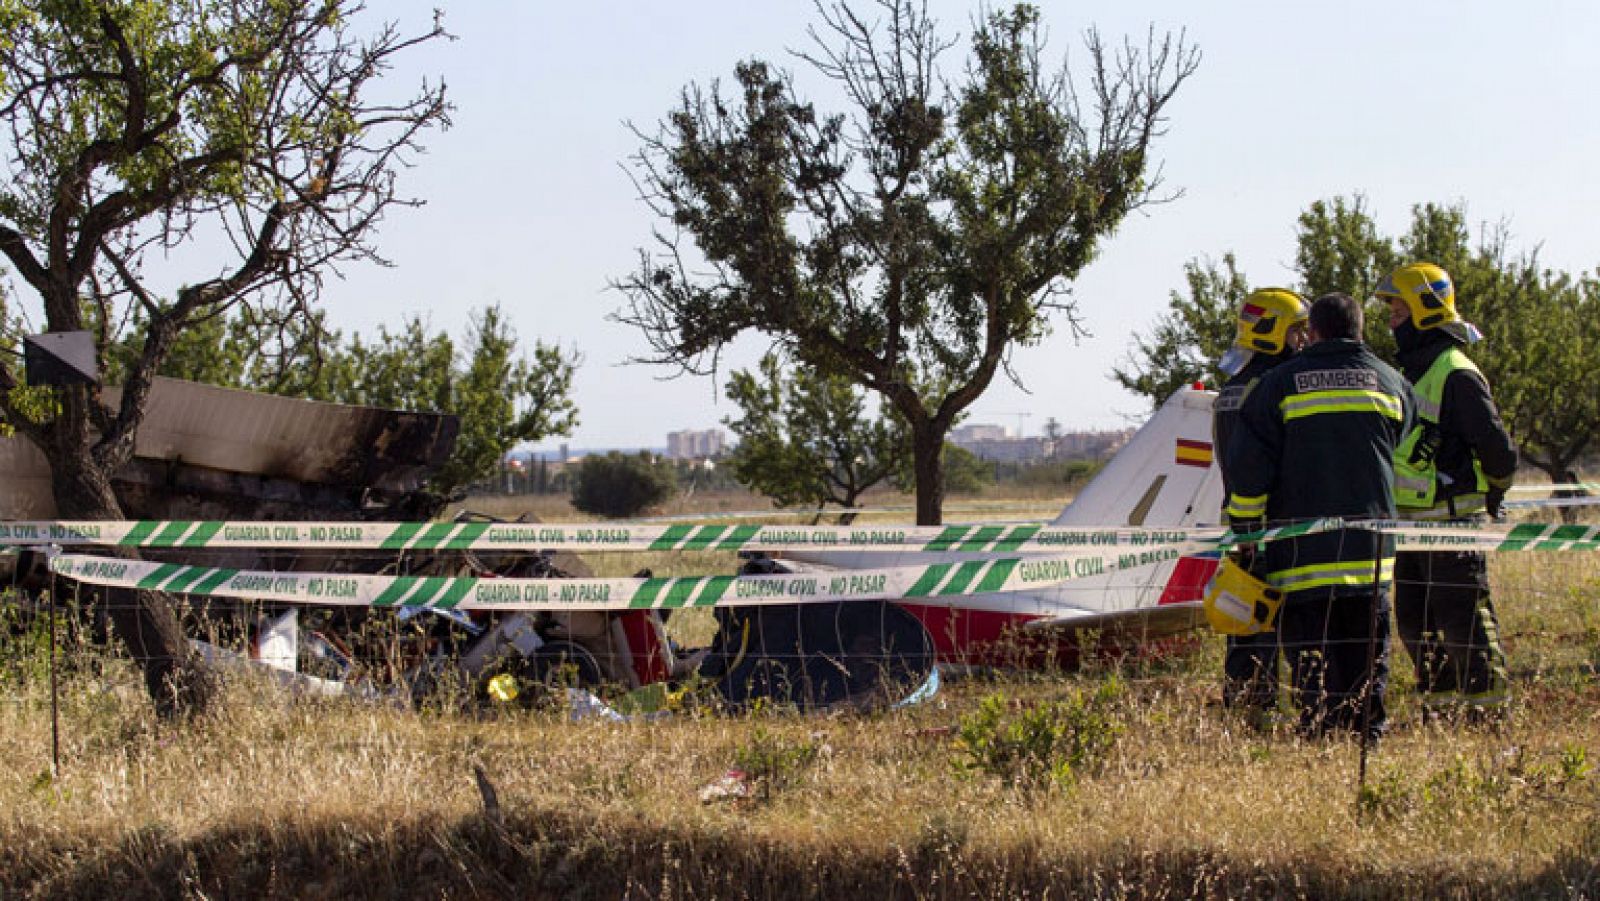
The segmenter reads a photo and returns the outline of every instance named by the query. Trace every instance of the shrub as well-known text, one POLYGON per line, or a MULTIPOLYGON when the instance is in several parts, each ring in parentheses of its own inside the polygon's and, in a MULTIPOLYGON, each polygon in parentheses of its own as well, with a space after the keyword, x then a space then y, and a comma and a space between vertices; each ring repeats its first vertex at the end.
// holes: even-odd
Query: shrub
POLYGON ((758 789, 763 797, 789 786, 816 761, 821 751, 821 745, 813 739, 795 740, 768 733, 762 726, 756 726, 749 742, 734 751, 734 763, 758 789))
POLYGON ((1093 691, 1076 691, 1066 698, 1014 710, 1003 692, 984 697, 977 711, 961 720, 956 733, 956 768, 967 773, 981 772, 998 777, 1010 784, 1027 789, 1056 786, 1070 789, 1080 776, 1097 771, 1124 730, 1115 708, 1124 691, 1120 680, 1112 676, 1093 691))
POLYGON ((0 595, 0 686, 8 689, 48 682, 51 651, 48 613, 24 613, 15 592, 8 590, 0 595))
POLYGON ((1364 818, 1390 820, 1398 819, 1412 810, 1417 801, 1415 788, 1398 772, 1392 771, 1384 774, 1375 781, 1362 786, 1358 793, 1358 811, 1364 818))
POLYGON ((633 516, 668 499, 676 491, 676 478, 671 465, 645 451, 632 456, 613 451, 602 456, 596 455, 587 456, 580 463, 573 482, 572 505, 580 511, 610 518, 624 518, 633 516))

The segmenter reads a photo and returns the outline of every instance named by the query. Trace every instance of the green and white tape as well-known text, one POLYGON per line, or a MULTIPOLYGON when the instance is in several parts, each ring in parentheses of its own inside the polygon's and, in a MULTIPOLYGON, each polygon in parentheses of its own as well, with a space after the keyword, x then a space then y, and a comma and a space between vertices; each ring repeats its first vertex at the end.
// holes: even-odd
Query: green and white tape
POLYGON ((1202 549, 1201 545, 1169 545, 1115 553, 1088 551, 1056 556, 1014 556, 866 570, 833 570, 784 574, 666 578, 585 578, 535 579, 270 572, 128 560, 73 554, 56 554, 49 563, 53 573, 95 585, 303 604, 477 610, 617 610, 805 603, 869 599, 906 599, 935 605, 972 595, 1046 588, 1079 579, 1168 561, 1202 549))
POLYGON ((1399 521, 1377 521, 1361 524, 1367 527, 1395 535, 1398 550, 1507 552, 1528 550, 1547 551, 1565 550, 1576 551, 1600 551, 1600 525, 1523 523, 1512 525, 1498 524, 1480 525, 1399 521))
POLYGON ((110 546, 195 549, 240 548, 453 551, 526 551, 549 550, 594 551, 746 550, 779 551, 831 549, 1002 554, 1059 552, 1064 549, 1159 546, 1221 537, 1225 529, 1065 528, 1036 523, 993 525, 976 524, 926 527, 890 526, 804 526, 709 524, 574 523, 570 524, 155 521, 116 521, 94 522, 44 521, 0 523, 0 543, 37 546, 110 546))
MULTIPOLYGON (((612 610, 751 605, 875 599, 904 599, 936 604, 973 595, 1047 588, 1084 578, 1152 565, 1248 542, 1266 542, 1343 529, 1375 530, 1394 535, 1400 550, 1466 550, 1499 552, 1533 550, 1600 551, 1600 525, 1515 524, 1511 525, 1324 519, 1237 535, 1213 528, 1179 530, 1109 529, 1066 530, 1028 526, 1025 535, 1006 528, 968 526, 898 530, 896 543, 842 545, 854 549, 979 552, 990 556, 923 565, 765 575, 595 579, 535 579, 270 572, 53 553, 51 571, 90 584, 302 604, 483 610, 612 610), (1043 537, 1056 542, 1047 555, 1031 543, 1043 537), (1008 556, 993 553, 1003 546, 1019 552, 1008 556)), ((200 523, 52 523, 41 534, 69 532, 85 543, 117 543, 176 548, 220 546, 183 543, 190 538, 201 541, 200 523), (93 532, 88 525, 118 528, 93 532)), ((775 549, 824 546, 812 540, 786 545, 798 535, 727 535, 673 526, 655 535, 646 530, 628 541, 671 541, 678 550, 736 539, 775 549)), ((475 542, 488 535, 488 527, 466 534, 414 524, 357 524, 349 527, 418 548, 453 548, 450 541, 475 542)), ((288 540, 288 534, 273 531, 282 525, 311 529, 315 524, 255 524, 266 531, 235 535, 233 541, 288 540)), ((500 536, 501 548, 515 549, 515 536, 500 536)), ((26 529, 17 544, 37 546, 26 529)), ((518 526, 539 529, 578 528, 562 526, 518 526)))
POLYGON ((520 552, 541 550, 620 551, 720 550, 809 551, 829 549, 988 554, 1037 553, 1052 554, 1081 549, 1141 548, 1192 543, 1227 546, 1240 541, 1264 542, 1341 529, 1375 529, 1396 535, 1403 550, 1446 546, 1501 551, 1535 548, 1593 549, 1597 525, 1500 524, 1355 520, 1328 518, 1237 535, 1215 526, 1156 529, 1125 527, 1055 527, 1042 524, 858 527, 824 526, 592 524, 267 522, 190 521, 0 522, 0 545, 19 547, 115 546, 172 549, 288 549, 422 551, 453 550, 520 552))
POLYGON ((1571 550, 1575 551, 1600 550, 1600 525, 1524 523, 1518 524, 1415 521, 1403 520, 1347 520, 1329 518, 1242 534, 1228 533, 1218 540, 1217 546, 1224 549, 1240 543, 1268 543, 1272 541, 1338 530, 1361 530, 1378 531, 1395 537, 1397 551, 1440 551, 1447 550, 1493 552, 1571 550))
POLYGON ((1327 518, 1238 535, 1216 526, 1156 529, 1125 527, 1055 527, 1042 524, 858 527, 827 526, 590 524, 269 522, 188 521, 0 522, 0 545, 11 547, 115 546, 170 549, 289 549, 418 551, 459 550, 518 552, 545 550, 595 551, 748 550, 771 551, 861 550, 988 554, 1052 554, 1081 549, 1143 548, 1193 543, 1224 547, 1242 541, 1266 542, 1341 529, 1375 529, 1396 535, 1402 550, 1454 547, 1492 551, 1535 549, 1593 549, 1600 526, 1351 520, 1327 518))

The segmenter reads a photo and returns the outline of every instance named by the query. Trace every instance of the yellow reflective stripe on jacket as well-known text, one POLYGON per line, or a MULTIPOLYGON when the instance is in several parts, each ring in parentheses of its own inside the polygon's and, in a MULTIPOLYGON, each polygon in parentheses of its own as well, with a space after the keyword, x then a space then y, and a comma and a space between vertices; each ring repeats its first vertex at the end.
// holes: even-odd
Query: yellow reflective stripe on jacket
POLYGON ((1402 507, 1404 515, 1407 519, 1432 521, 1465 518, 1485 511, 1487 507, 1486 497, 1482 494, 1473 493, 1455 496, 1440 504, 1427 508, 1402 507))
POLYGON ((1229 516, 1240 519, 1248 519, 1264 517, 1266 513, 1269 496, 1265 494, 1257 496, 1243 496, 1236 493, 1231 495, 1224 512, 1229 516))
POLYGON ((1396 420, 1404 420, 1402 399, 1382 392, 1362 390, 1333 390, 1288 395, 1279 404, 1285 422, 1309 416, 1328 413, 1370 413, 1375 412, 1396 420))
MULTIPOLYGON (((1321 587, 1371 585, 1373 578, 1374 560, 1368 559, 1306 565, 1273 572, 1267 576, 1267 581, 1275 587, 1287 592, 1306 590, 1321 587)), ((1393 557, 1383 559, 1380 574, 1381 581, 1388 582, 1393 580, 1393 557)))
POLYGON ((1430 477, 1404 475, 1397 471, 1395 482, 1396 493, 1411 491, 1417 496, 1426 496, 1434 487, 1434 479, 1430 477))

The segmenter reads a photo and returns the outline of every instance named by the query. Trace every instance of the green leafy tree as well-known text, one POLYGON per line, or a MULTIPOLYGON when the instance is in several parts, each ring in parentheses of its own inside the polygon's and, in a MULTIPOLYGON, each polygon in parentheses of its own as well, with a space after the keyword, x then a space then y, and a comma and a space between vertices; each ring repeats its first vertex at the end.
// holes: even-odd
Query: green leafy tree
POLYGON ((1578 461, 1600 445, 1600 393, 1592 388, 1596 346, 1600 348, 1600 281, 1592 274, 1573 275, 1542 270, 1531 255, 1508 264, 1493 292, 1481 296, 1476 322, 1486 333, 1485 343, 1473 347, 1472 354, 1489 379, 1502 415, 1526 462, 1542 470, 1555 482, 1576 482, 1578 461))
MULTIPOLYGON (((226 319, 220 316, 196 321, 179 333, 157 370, 157 375, 225 387, 322 400, 329 399, 323 364, 325 359, 339 350, 340 334, 325 327, 325 310, 313 310, 304 315, 273 316, 269 312, 246 304, 229 309, 226 319)), ((143 353, 145 334, 143 319, 136 310, 133 322, 106 351, 102 383, 125 384, 143 353)))
POLYGON ((1095 31, 1087 34, 1087 72, 1076 81, 1044 64, 1038 9, 1024 4, 986 15, 976 24, 967 65, 954 77, 942 73, 941 56, 951 46, 917 0, 880 0, 870 6, 884 21, 846 4, 821 6, 815 48, 799 57, 842 90, 850 110, 831 114, 802 99, 790 77, 761 60, 736 66, 734 93, 691 85, 654 134, 640 133, 637 173, 646 201, 663 222, 654 250, 641 250, 638 270, 617 282, 629 303, 616 317, 641 329, 652 351, 641 359, 694 372, 713 372, 725 345, 747 330, 766 334, 789 359, 873 390, 906 424, 912 438, 918 523, 938 524, 945 485, 941 465, 944 438, 959 416, 987 390, 1013 346, 1039 344, 1059 321, 1080 335, 1079 311, 1067 288, 1127 214, 1155 199, 1158 179, 1150 164, 1151 143, 1163 132, 1166 105, 1198 64, 1195 51, 1171 35, 1109 51, 1095 31))
POLYGON ((948 492, 959 494, 975 494, 994 482, 994 466, 967 449, 947 442, 943 461, 948 492))
MULTIPOLYGON (((412 96, 379 88, 395 56, 445 34, 439 26, 414 37, 385 25, 366 37, 355 30, 361 6, 353 0, 200 0, 180 4, 150 0, 2 0, 0 7, 0 134, 7 173, 0 181, 0 250, 49 331, 93 331, 102 361, 117 339, 116 324, 138 318, 143 335, 116 408, 107 407, 87 385, 58 389, 42 412, 24 407, 16 364, 0 359, 0 416, 41 450, 52 465, 54 497, 63 516, 85 519, 121 519, 110 476, 130 459, 153 378, 185 330, 242 304, 302 315, 317 304, 322 274, 339 261, 375 259, 374 227, 394 206, 407 204, 395 179, 425 132, 448 121, 442 86, 425 84, 412 96)), ((144 666, 146 686, 163 714, 202 708, 214 684, 184 640, 170 598, 143 592, 109 606, 117 632, 144 666)))
MULTIPOLYGON (((248 350, 236 341, 228 322, 221 318, 212 318, 191 324, 176 336, 167 355, 157 371, 158 375, 228 387, 238 387, 247 364, 248 350)), ((123 383, 142 355, 144 332, 136 327, 126 334, 124 340, 108 348, 102 382, 114 384, 123 383)))
POLYGON ((380 325, 375 339, 364 339, 358 334, 339 351, 325 370, 327 399, 333 402, 405 410, 445 411, 453 399, 457 356, 455 343, 446 332, 433 332, 419 314, 405 318, 398 331, 391 332, 387 326, 380 325))
POLYGON ((570 433, 578 421, 570 393, 579 356, 536 341, 529 357, 518 353, 518 339, 497 304, 471 314, 468 349, 459 350, 447 333, 431 331, 418 315, 408 319, 397 333, 380 326, 375 342, 354 337, 347 346, 325 349, 319 399, 402 410, 452 413, 460 418, 460 430, 452 455, 431 479, 430 488, 444 497, 496 472, 503 456, 517 444, 570 433))
MULTIPOLYGON (((1295 268, 1300 280, 1297 288, 1310 299, 1323 293, 1342 292, 1364 302, 1369 299, 1379 280, 1401 262, 1392 241, 1380 234, 1363 197, 1357 195, 1350 198, 1337 197, 1329 201, 1319 200, 1312 203, 1297 219, 1295 268)), ((1374 329, 1387 329, 1386 316, 1379 318, 1369 307, 1368 338, 1372 338, 1374 329)))
POLYGON ((605 455, 588 455, 579 463, 572 484, 572 505, 580 511, 610 518, 625 518, 632 517, 669 499, 676 491, 676 477, 670 462, 645 452, 630 456, 613 450, 605 455))
POLYGON ((1222 381, 1216 366, 1235 338, 1238 306, 1251 290, 1243 274, 1238 270, 1235 258, 1230 252, 1223 257, 1221 267, 1210 261, 1192 260, 1185 265, 1188 295, 1173 291, 1169 297, 1168 312, 1154 324, 1148 336, 1134 335, 1135 345, 1123 365, 1113 368, 1113 378, 1127 390, 1149 399, 1154 409, 1180 388, 1200 381, 1215 386, 1222 381))
POLYGON ((449 405, 440 409, 460 417, 461 428, 454 452, 434 478, 434 487, 446 494, 495 472, 505 454, 516 444, 569 433, 577 424, 577 410, 569 395, 578 357, 565 355, 558 347, 535 342, 531 358, 517 355, 517 338, 496 304, 473 316, 471 327, 471 348, 454 382, 449 405))
MULTIPOLYGON (((318 400, 330 400, 324 368, 328 361, 337 359, 343 338, 340 332, 327 328, 325 310, 315 310, 306 315, 283 316, 250 307, 241 307, 229 322, 228 341, 241 348, 245 360, 244 370, 235 386, 267 393, 318 400)), ((174 373, 174 377, 189 377, 174 373)))
POLYGON ((740 408, 742 416, 724 420, 739 441, 728 462, 740 484, 769 497, 778 505, 810 504, 854 507, 862 493, 905 469, 910 458, 908 437, 902 424, 892 416, 869 417, 865 411, 864 396, 849 379, 801 367, 786 379, 779 355, 767 354, 759 363, 759 374, 735 371, 725 393, 740 408))
MULTIPOLYGON (((946 482, 946 490, 953 494, 972 494, 980 492, 983 488, 995 482, 996 464, 982 458, 965 448, 950 442, 944 444, 942 465, 946 482)), ((902 470, 896 477, 895 484, 902 491, 913 491, 912 473, 902 470)))
POLYGON ((1396 348, 1392 333, 1387 323, 1388 307, 1371 294, 1380 279, 1402 263, 1404 254, 1395 250, 1393 241, 1379 234, 1362 196, 1336 198, 1329 203, 1317 202, 1299 218, 1297 263, 1301 278, 1301 291, 1310 301, 1327 292, 1343 292, 1362 302, 1365 314, 1364 340, 1380 356, 1393 359, 1396 348), (1326 259, 1308 248, 1323 248, 1331 238, 1334 252, 1326 259))

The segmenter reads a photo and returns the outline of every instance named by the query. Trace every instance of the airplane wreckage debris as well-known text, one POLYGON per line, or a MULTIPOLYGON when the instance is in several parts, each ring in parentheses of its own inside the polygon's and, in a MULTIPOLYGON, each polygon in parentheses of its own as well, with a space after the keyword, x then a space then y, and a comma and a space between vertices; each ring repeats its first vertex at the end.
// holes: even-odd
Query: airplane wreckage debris
MULTIPOLYGON (((446 687, 467 688, 480 702, 525 705, 547 698, 570 699, 604 683, 634 689, 692 678, 712 687, 735 709, 766 699, 804 707, 873 706, 894 701, 930 683, 934 662, 934 644, 920 621, 888 601, 715 610, 719 628, 710 646, 688 655, 666 637, 663 611, 487 613, 346 608, 317 610, 196 598, 187 609, 196 647, 211 663, 264 669, 286 686, 317 694, 395 695, 420 700, 446 687)), ((113 487, 129 520, 423 521, 435 517, 450 500, 426 490, 426 480, 450 455, 460 427, 456 417, 314 402, 157 378, 132 461, 113 477, 113 487)), ((207 563, 243 569, 535 578, 592 575, 577 555, 425 551, 342 553, 328 550, 230 549, 210 553, 207 563)), ((48 462, 25 437, 0 437, 0 520, 44 520, 56 516, 48 462)), ((32 599, 50 583, 42 554, 0 557, 0 578, 32 599)), ((184 562, 194 551, 145 549, 140 553, 154 562, 184 562)), ((114 406, 120 389, 106 387, 101 398, 114 406)), ((776 567, 771 560, 755 559, 746 568, 776 567)))

